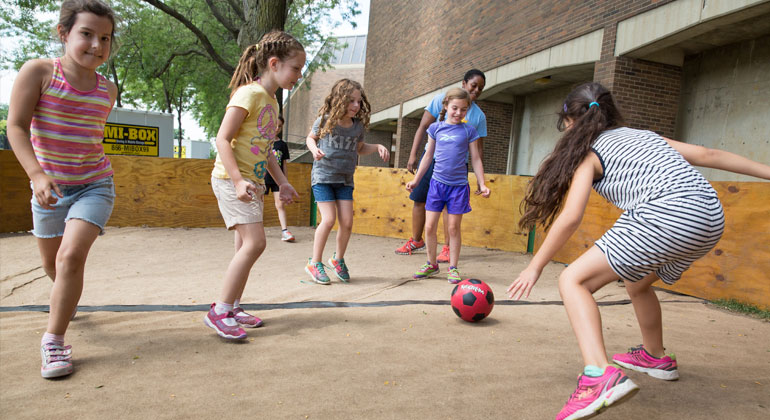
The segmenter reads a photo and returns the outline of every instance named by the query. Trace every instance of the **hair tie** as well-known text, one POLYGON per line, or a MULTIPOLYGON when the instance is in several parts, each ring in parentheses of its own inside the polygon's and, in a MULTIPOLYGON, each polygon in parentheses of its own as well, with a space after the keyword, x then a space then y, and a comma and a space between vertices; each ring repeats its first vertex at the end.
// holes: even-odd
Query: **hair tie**
POLYGON ((595 105, 595 106, 599 107, 599 103, 595 102, 591 102, 589 105, 589 108, 595 105))
POLYGON ((563 110, 565 114, 568 112, 568 108, 566 102, 563 105, 563 110))

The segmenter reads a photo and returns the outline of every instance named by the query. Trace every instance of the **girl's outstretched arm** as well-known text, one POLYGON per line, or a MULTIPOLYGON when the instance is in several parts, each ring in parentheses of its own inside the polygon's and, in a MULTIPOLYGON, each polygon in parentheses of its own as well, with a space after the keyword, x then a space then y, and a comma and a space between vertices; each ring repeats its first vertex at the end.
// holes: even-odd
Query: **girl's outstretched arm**
POLYGON ((573 176, 568 194, 561 212, 552 225, 542 245, 529 264, 512 283, 507 290, 509 297, 515 300, 527 298, 545 266, 561 248, 577 229, 581 222, 590 194, 594 177, 601 167, 598 157, 594 153, 590 153, 579 166, 573 176))
POLYGON ((477 181, 477 186, 478 188, 476 193, 481 195, 486 198, 490 196, 490 190, 485 184, 483 165, 481 157, 479 150, 479 146, 477 143, 478 139, 477 141, 472 142, 469 146, 471 157, 471 162, 475 176, 476 174, 477 181))
POLYGON ((385 162, 389 162, 389 157, 390 157, 388 149, 384 145, 378 144, 368 144, 362 141, 358 143, 357 150, 358 155, 367 155, 372 153, 377 152, 381 158, 385 162))
POLYGON ((62 198, 62 193, 54 180, 45 173, 36 158, 31 142, 30 127, 35 108, 43 90, 49 86, 54 64, 51 60, 39 59, 29 61, 22 66, 13 85, 7 121, 7 134, 10 145, 19 162, 33 183, 34 190, 33 194, 40 205, 47 209, 52 209, 51 205, 58 201, 53 192, 62 198))
POLYGON ((406 168, 410 172, 414 174, 415 172, 415 164, 418 158, 417 154, 424 137, 427 135, 427 129, 436 119, 431 113, 425 110, 418 128, 415 134, 408 161, 406 168))
POLYGON ((732 172, 766 179, 770 179, 770 166, 763 164, 733 153, 719 149, 714 149, 682 142, 663 137, 664 139, 688 161, 692 165, 724 170, 732 172))
POLYGON ((406 189, 411 192, 419 183, 422 178, 425 174, 433 161, 433 159, 435 148, 435 140, 428 135, 428 143, 423 158, 420 163, 419 168, 416 173, 415 178, 411 181, 407 182, 406 189))

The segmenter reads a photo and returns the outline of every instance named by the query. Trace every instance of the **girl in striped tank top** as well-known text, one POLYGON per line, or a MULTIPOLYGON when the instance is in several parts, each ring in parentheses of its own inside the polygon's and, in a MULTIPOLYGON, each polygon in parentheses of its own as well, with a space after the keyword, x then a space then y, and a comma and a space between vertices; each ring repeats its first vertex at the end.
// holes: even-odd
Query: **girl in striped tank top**
POLYGON ((105 123, 117 95, 117 87, 95 71, 109 58, 113 41, 115 14, 109 6, 98 0, 65 0, 61 7, 57 33, 63 45, 64 55, 60 58, 31 60, 22 66, 13 88, 8 117, 8 137, 17 158, 31 180, 33 225, 32 233, 36 236, 45 272, 54 282, 50 298, 50 311, 47 329, 41 340, 42 376, 47 379, 72 373, 71 346, 64 346, 64 336, 70 321, 74 317, 83 286, 84 268, 90 247, 103 229, 111 213, 115 196, 110 163, 104 154, 102 143, 105 123))
POLYGON ((714 168, 770 179, 770 167, 732 153, 674 141, 652 132, 623 127, 623 120, 609 91, 597 83, 588 83, 578 87, 568 95, 559 116, 558 127, 564 134, 530 183, 523 203, 525 208, 519 227, 528 229, 538 224, 550 229, 541 247, 528 266, 508 288, 509 297, 516 300, 528 297, 543 269, 579 226, 592 188, 624 211, 615 224, 588 250, 564 270, 559 277, 559 289, 583 357, 585 368, 578 381, 578 387, 555 419, 577 419, 591 416, 604 407, 620 402, 634 395, 638 388, 616 365, 643 372, 660 379, 673 380, 678 378, 676 357, 664 353, 660 304, 651 285, 658 279, 672 285, 694 261, 707 253, 720 239, 724 226, 724 215, 717 194, 708 182, 692 165, 714 168), (598 307, 591 295, 602 287, 619 279, 624 281, 641 328, 643 344, 611 359, 618 365, 609 363, 605 350, 598 307))

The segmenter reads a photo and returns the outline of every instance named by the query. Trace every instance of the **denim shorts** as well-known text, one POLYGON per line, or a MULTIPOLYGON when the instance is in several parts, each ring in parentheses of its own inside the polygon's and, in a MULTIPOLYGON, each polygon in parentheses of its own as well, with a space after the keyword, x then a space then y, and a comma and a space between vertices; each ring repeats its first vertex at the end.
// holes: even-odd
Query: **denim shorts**
POLYGON ((444 184, 434 179, 430 181, 430 188, 425 206, 426 211, 438 212, 442 212, 446 205, 448 214, 463 214, 471 212, 470 201, 470 189, 469 185, 456 186, 444 184))
POLYGON ((354 188, 353 186, 347 186, 342 183, 320 183, 312 186, 312 191, 316 202, 328 202, 340 200, 347 200, 352 201, 354 188))
MULTIPOLYGON (((64 197, 59 197, 54 193, 54 197, 58 198, 58 202, 52 205, 53 209, 44 209, 33 195, 31 199, 31 205, 33 217, 33 229, 30 233, 39 238, 53 238, 63 236, 66 222, 72 219, 80 219, 100 227, 100 235, 104 235, 104 228, 112 212, 114 206, 115 192, 113 177, 111 176, 87 184, 73 185, 67 185, 59 184, 59 188, 64 197)), ((32 182, 29 187, 33 187, 32 182)))
MULTIPOLYGON (((431 162, 431 163, 427 171, 421 179, 418 185, 412 191, 409 196, 410 200, 416 202, 425 203, 427 199, 430 183, 432 177, 435 164, 435 160, 431 162)), ((420 161, 424 158, 424 151, 420 161)), ((419 168, 419 161, 418 166, 419 168)))

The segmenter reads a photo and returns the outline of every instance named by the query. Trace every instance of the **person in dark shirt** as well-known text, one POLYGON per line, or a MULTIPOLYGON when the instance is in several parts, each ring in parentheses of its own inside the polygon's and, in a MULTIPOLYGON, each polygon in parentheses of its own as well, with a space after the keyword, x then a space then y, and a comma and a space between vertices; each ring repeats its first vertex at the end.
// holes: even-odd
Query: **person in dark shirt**
MULTIPOLYGON (((279 115, 278 120, 278 124, 276 138, 272 149, 278 163, 285 176, 288 178, 287 169, 285 164, 290 158, 290 153, 287 143, 282 140, 282 129, 284 122, 283 117, 279 115)), ((295 238, 287 228, 287 220, 286 211, 284 207, 284 203, 279 199, 279 195, 273 193, 275 200, 275 205, 281 226, 282 232, 281 240, 287 242, 294 242, 295 238)), ((266 195, 271 191, 276 192, 280 189, 268 172, 265 177, 266 195)))

